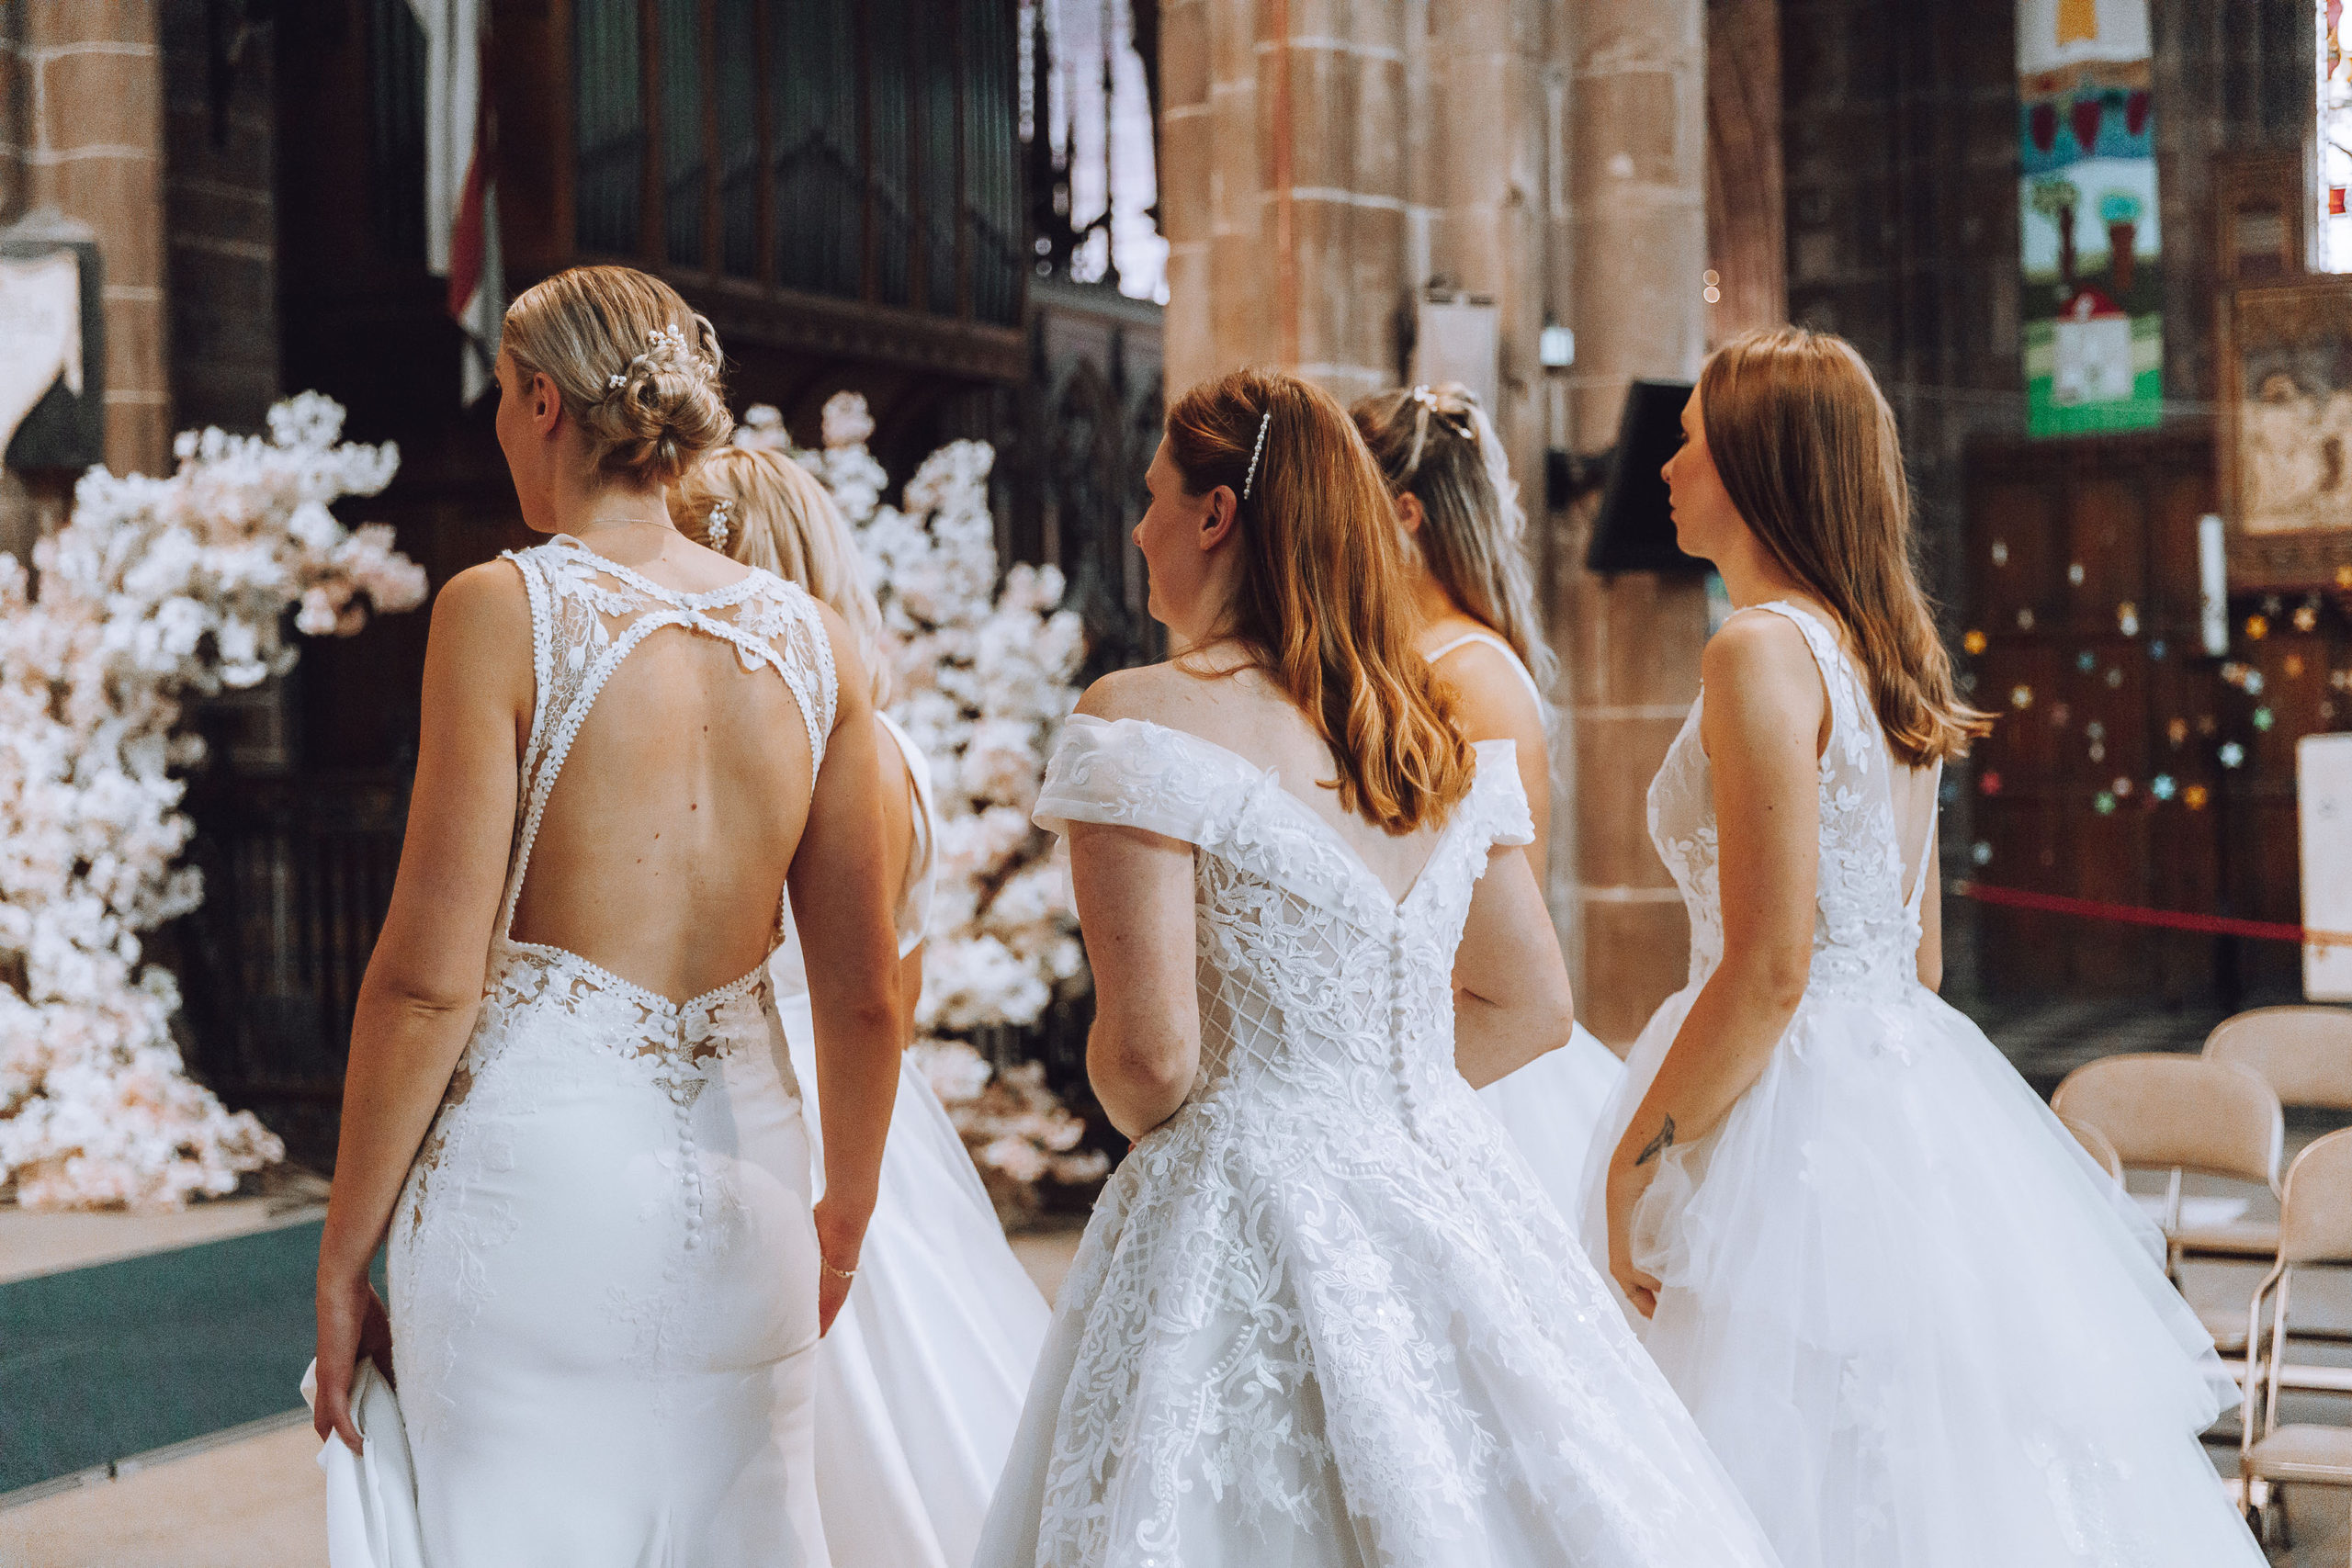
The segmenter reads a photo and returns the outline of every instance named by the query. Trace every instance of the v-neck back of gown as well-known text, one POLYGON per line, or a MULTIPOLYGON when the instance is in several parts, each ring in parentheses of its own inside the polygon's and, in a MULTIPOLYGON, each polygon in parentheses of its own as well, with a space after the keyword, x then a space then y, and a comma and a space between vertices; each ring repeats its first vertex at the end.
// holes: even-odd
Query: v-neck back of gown
MULTIPOLYGON (((506 884, 476 1023, 393 1214, 389 1258, 396 1353, 427 1557, 442 1568, 548 1561, 596 1568, 658 1563, 825 1565, 815 1506, 809 1384, 817 1327, 808 1142, 764 965, 679 1001, 562 946, 514 940, 509 929, 565 769, 610 769, 609 754, 576 743, 614 674, 654 636, 717 639, 749 671, 780 677, 805 727, 810 775, 821 765, 837 699, 829 637, 808 593, 763 571, 708 592, 680 593, 563 538, 511 557, 530 599, 535 694, 506 884)), ((624 871, 597 897, 644 902, 624 871)))

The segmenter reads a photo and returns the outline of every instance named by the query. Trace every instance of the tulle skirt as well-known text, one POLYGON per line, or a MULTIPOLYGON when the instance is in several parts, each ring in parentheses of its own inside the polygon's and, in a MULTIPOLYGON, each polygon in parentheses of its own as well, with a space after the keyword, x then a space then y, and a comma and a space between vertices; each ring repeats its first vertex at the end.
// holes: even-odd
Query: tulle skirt
MULTIPOLYGON (((1048 1309, 1012 1252, 964 1144, 929 1085, 910 1062, 902 1065, 876 1209, 865 1240, 854 1286, 816 1357, 816 1493, 834 1568, 967 1568, 1001 1469, 1045 1335, 1048 1309)), ((780 998, 779 1011, 807 1104, 812 1145, 819 1127, 812 1033, 806 996, 780 998)))
POLYGON ((1579 1023, 1567 1043, 1477 1091, 1482 1103, 1509 1132, 1548 1197, 1572 1225, 1578 1212, 1581 1185, 1592 1136, 1625 1070, 1618 1056, 1579 1023))
MULTIPOLYGON (((1644 1340, 1758 1515, 1786 1568, 2256 1568, 2264 1561, 2197 1438, 2233 1393, 2209 1337, 2165 1277, 2155 1232, 1973 1025, 1923 987, 1906 981, 1859 996, 1809 992, 1766 1070, 1710 1136, 1670 1150, 1632 1221, 1633 1259, 1664 1284, 1644 1340)), ((1588 1168, 1586 1243, 1606 1263, 1600 1174, 1696 996, 1695 987, 1667 1001, 1638 1041, 1588 1168)))

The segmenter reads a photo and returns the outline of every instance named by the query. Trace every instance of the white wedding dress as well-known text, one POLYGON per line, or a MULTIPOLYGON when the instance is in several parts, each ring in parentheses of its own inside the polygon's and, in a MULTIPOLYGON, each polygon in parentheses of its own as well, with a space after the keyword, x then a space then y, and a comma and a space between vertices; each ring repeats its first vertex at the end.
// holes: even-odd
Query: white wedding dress
MULTIPOLYGON (((1579 1021, 1567 1042, 1478 1091, 1490 1112, 1508 1130, 1562 1216, 1572 1219, 1579 1213, 1582 1179, 1593 1134, 1623 1074, 1623 1063, 1579 1021)), ((1455 650, 1476 643, 1504 654, 1541 713, 1545 705, 1533 676, 1508 642, 1490 631, 1475 630, 1450 639, 1426 655, 1432 668, 1455 650)))
POLYGON ((1074 717, 1062 732, 1035 813, 1042 826, 1113 822, 1192 844, 1197 874, 1201 1055, 1191 1098, 1128 1155, 1105 1190, 1066 1281, 976 1564, 982 1568, 1740 1568, 1772 1562, 1743 1506, 1551 1205, 1455 1068, 1451 972, 1473 891, 1495 845, 1527 843, 1531 821, 1508 741, 1479 746, 1477 774, 1403 901, 1277 776, 1203 739, 1150 723, 1074 717))
MULTIPOLYGON (((1802 608, 1773 603, 1807 637, 1828 693, 1832 729, 1820 762, 1821 823, 1815 933, 1808 988, 1766 1069, 1710 1135, 1669 1149, 1632 1220, 1633 1261, 1664 1282, 1644 1340, 1744 1492, 1787 1568, 2256 1568, 2264 1561, 2198 1441, 2230 1386, 2208 1337, 2165 1279, 2154 1231, 1973 1025, 1917 981, 1924 872, 1909 872, 1895 822, 1893 761, 1865 684, 1826 626, 1802 608)), ((1605 1260, 1602 1172, 1723 948, 1716 820, 1700 726, 1702 693, 1649 790, 1649 832, 1682 892, 1693 931, 1690 986, 1664 1003, 1640 1038, 1589 1167, 1584 1239, 1605 1260)))
MULTIPOLYGON (((816 1354, 817 1495, 834 1568, 966 1568, 1001 1470, 1046 1325, 1047 1306, 1012 1252, 964 1142, 932 1089, 911 1061, 903 1062, 877 1196, 850 1296, 816 1354)), ((902 958, 924 940, 935 873, 936 846, 929 768, 919 748, 887 715, 876 718, 904 754, 915 790, 915 844, 896 914, 902 958)), ((781 1019, 806 1102, 819 1190, 822 1189, 811 1015, 797 939, 791 932, 771 964, 781 1019)))
POLYGON ((529 591, 536 691, 510 867, 478 1021, 395 1208, 388 1245, 394 1354, 426 1560, 435 1568, 826 1567, 811 1469, 819 1256, 811 1214, 809 1144, 764 964, 729 984, 680 1003, 639 987, 571 951, 513 939, 510 929, 553 787, 607 679, 650 636, 718 637, 734 647, 749 680, 782 677, 806 722, 813 769, 834 722, 835 682, 830 643, 812 599, 763 570, 710 593, 680 594, 563 536, 511 558, 529 591))

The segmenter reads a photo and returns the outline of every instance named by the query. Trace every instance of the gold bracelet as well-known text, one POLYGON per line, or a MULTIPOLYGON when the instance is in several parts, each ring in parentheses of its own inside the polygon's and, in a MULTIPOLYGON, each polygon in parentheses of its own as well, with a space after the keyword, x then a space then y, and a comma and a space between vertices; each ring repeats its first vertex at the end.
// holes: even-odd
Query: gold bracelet
POLYGON ((820 1265, 826 1272, 842 1280, 854 1280, 857 1272, 854 1269, 844 1270, 837 1268, 820 1256, 820 1265))

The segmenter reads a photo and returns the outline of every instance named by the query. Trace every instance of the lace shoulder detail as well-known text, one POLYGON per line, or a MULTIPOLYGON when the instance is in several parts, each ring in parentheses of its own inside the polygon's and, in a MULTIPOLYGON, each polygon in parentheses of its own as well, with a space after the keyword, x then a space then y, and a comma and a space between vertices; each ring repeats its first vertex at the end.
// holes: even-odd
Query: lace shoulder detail
POLYGON ((1047 765, 1033 819, 1039 827, 1066 836, 1069 824, 1082 822, 1137 828, 1195 845, 1214 845, 1261 784, 1261 775, 1225 749, 1167 727, 1135 719, 1110 721, 1076 714, 1066 722, 1047 765))
POLYGON ((1516 762, 1516 741, 1506 739, 1474 742, 1476 768, 1466 807, 1480 813, 1480 828, 1489 846, 1519 847, 1534 841, 1532 812, 1516 762))

